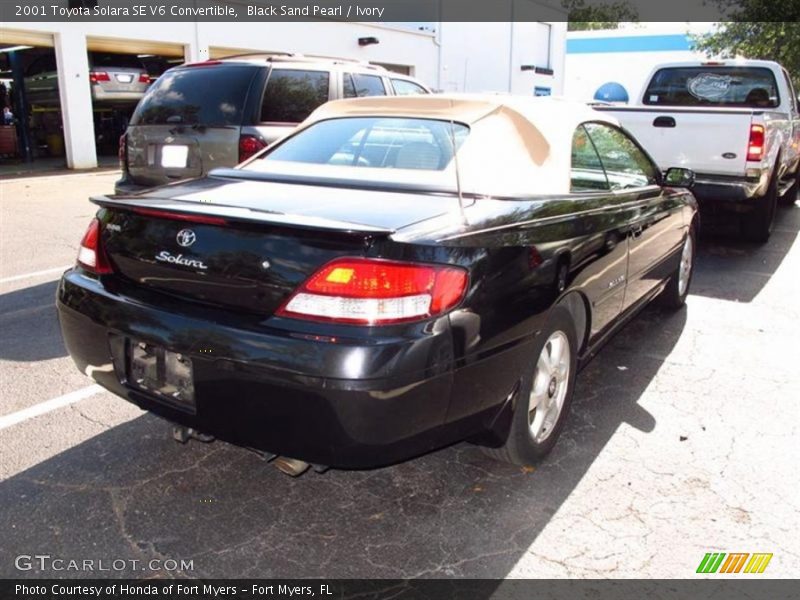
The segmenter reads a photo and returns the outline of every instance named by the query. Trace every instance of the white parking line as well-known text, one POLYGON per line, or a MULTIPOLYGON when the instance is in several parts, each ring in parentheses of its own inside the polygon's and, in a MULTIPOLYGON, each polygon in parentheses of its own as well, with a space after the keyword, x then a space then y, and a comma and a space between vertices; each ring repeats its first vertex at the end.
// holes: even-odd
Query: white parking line
POLYGON ((0 279, 0 284, 32 278, 59 273, 59 274, 70 268, 73 265, 64 266, 23 274, 0 279))
POLYGON ((16 412, 4 416, 0 416, 0 431, 4 429, 52 411, 69 405, 92 396, 104 390, 101 386, 95 384, 75 391, 40 403, 16 412))

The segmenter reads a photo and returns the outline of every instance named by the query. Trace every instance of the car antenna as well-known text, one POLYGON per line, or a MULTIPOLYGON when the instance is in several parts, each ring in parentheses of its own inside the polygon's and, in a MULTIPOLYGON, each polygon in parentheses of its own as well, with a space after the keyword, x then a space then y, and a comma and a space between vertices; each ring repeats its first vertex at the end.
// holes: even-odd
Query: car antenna
POLYGON ((462 224, 466 226, 468 222, 464 209, 462 188, 461 185, 459 164, 456 143, 454 127, 454 121, 451 116, 450 123, 450 136, 453 153, 458 198, 460 217, 461 215, 462 224))

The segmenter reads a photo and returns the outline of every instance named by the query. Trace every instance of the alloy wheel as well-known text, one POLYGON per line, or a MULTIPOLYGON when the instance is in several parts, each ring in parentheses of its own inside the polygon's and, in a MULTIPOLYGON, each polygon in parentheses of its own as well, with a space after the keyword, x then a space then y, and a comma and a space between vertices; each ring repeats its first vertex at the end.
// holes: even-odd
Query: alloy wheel
POLYGON ((562 411, 567 393, 569 383, 571 359, 569 341, 567 335, 561 331, 555 331, 549 337, 543 347, 537 362, 536 371, 529 399, 528 418, 530 434, 536 443, 543 443, 554 430, 562 411))
POLYGON ((679 270, 678 291, 681 297, 685 295, 689 284, 693 263, 693 254, 694 252, 692 236, 691 235, 687 235, 682 252, 679 270))

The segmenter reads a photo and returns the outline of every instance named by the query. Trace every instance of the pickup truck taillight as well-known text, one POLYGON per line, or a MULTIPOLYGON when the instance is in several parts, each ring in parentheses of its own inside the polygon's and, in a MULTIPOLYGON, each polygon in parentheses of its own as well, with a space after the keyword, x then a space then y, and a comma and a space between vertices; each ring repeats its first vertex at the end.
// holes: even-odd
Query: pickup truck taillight
POLYGON ((245 134, 240 136, 239 143, 239 163, 243 162, 262 150, 266 145, 261 139, 253 135, 245 134))
POLYGON ((77 261, 81 267, 90 272, 98 275, 111 273, 112 270, 102 247, 101 237, 100 239, 101 226, 98 219, 94 218, 91 222, 81 241, 77 261))
POLYGON ((308 279, 275 314, 280 316, 318 321, 365 325, 371 326, 422 320, 445 313, 460 303, 466 291, 468 278, 466 269, 458 267, 409 263, 378 259, 340 258, 325 265, 308 279))
POLYGON ((750 134, 747 152, 747 161, 761 162, 764 153, 765 135, 765 129, 763 125, 757 124, 752 124, 750 130, 750 134))

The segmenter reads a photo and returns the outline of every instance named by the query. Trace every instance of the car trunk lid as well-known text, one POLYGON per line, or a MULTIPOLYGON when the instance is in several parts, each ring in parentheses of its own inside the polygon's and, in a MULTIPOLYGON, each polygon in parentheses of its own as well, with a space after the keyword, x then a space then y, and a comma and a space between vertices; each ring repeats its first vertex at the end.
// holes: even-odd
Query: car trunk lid
POLYGON ((413 194, 379 193, 357 190, 258 182, 234 182, 210 178, 162 188, 141 196, 94 198, 94 202, 105 208, 101 213, 103 246, 116 275, 138 285, 193 301, 267 315, 277 310, 296 288, 325 263, 342 256, 362 256, 377 241, 387 238, 398 228, 416 221, 441 215, 457 206, 457 198, 421 198, 413 194))
POLYGON ((96 78, 98 73, 103 73, 107 76, 97 82, 107 92, 134 92, 141 91, 148 84, 140 81, 140 77, 147 74, 143 69, 139 69, 120 67, 104 67, 95 69, 92 72, 96 78))

